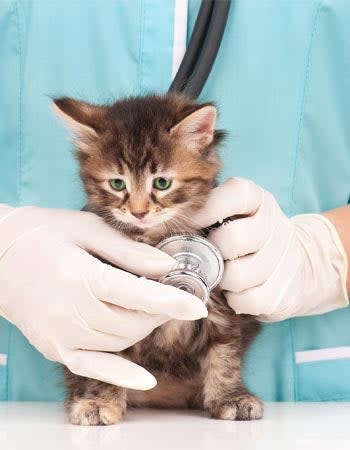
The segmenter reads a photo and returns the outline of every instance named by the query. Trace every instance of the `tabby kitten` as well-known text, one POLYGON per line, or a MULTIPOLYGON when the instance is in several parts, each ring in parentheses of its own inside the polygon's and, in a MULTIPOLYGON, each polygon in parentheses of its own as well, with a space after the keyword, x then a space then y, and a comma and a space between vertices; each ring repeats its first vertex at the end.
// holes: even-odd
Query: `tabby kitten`
MULTIPOLYGON (((88 197, 89 209, 102 216, 108 224, 136 240, 154 245, 164 238, 177 233, 199 233, 191 217, 204 203, 215 183, 220 167, 217 147, 223 137, 223 132, 215 130, 216 110, 212 103, 199 104, 179 94, 169 94, 162 96, 154 95, 124 99, 111 105, 97 106, 69 98, 55 99, 56 110, 69 122, 76 132, 77 157, 80 163, 82 180, 88 197)), ((248 392, 241 379, 242 356, 259 329, 258 323, 250 316, 236 315, 228 305, 220 290, 216 290, 208 303, 209 317, 194 322, 173 320, 155 329, 148 337, 120 354, 150 371, 158 380, 157 387, 145 392, 127 389, 78 376, 65 369, 67 388, 66 410, 71 423, 85 425, 115 424, 121 420, 127 406, 206 409, 215 419, 248 420, 261 418, 263 411, 262 403, 248 392)))

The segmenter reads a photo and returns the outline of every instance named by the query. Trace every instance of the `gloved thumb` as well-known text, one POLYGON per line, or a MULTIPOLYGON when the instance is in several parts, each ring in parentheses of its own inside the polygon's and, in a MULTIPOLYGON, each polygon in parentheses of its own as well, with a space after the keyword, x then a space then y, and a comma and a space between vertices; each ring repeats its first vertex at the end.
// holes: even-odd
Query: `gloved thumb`
POLYGON ((199 228, 204 228, 218 223, 222 223, 225 219, 237 216, 242 216, 251 215, 257 211, 262 201, 262 189, 249 180, 238 178, 230 178, 222 184, 212 190, 204 206, 195 214, 191 217, 191 221, 199 228))
POLYGON ((66 354, 63 362, 68 368, 72 372, 78 375, 99 380, 111 384, 130 389, 147 390, 156 386, 157 382, 154 376, 142 367, 115 354, 102 352, 82 350, 73 350, 66 354))

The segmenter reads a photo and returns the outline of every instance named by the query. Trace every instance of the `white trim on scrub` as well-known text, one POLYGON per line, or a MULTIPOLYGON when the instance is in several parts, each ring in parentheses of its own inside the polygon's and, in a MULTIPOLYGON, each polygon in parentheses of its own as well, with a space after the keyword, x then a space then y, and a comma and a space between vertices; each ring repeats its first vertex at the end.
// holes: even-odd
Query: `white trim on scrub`
POLYGON ((4 354, 0 353, 0 366, 6 366, 7 364, 7 354, 4 354))
POLYGON ((296 352, 295 355, 295 359, 297 364, 320 361, 332 360, 341 359, 345 359, 350 358, 350 347, 346 346, 342 347, 324 348, 320 349, 296 352))
POLYGON ((172 69, 172 79, 174 78, 177 72, 182 60, 186 50, 187 42, 187 24, 188 4, 188 0, 175 0, 174 13, 174 29, 173 46, 172 69))

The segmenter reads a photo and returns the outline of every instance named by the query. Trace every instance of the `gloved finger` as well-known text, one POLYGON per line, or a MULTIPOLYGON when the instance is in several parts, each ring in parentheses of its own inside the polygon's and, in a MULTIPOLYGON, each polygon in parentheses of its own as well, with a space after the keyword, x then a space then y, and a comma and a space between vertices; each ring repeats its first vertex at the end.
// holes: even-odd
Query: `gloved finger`
POLYGON ((270 237, 274 217, 270 215, 266 215, 263 205, 254 216, 228 221, 210 232, 209 238, 219 249, 222 255, 225 260, 232 260, 238 257, 250 254, 258 251, 270 237))
POLYGON ((260 295, 257 291, 258 288, 252 288, 238 293, 230 291, 224 291, 225 297, 230 307, 238 314, 242 314, 259 315, 266 311, 266 300, 268 303, 268 299, 264 298, 262 292, 260 295))
POLYGON ((286 244, 291 238, 291 229, 282 227, 274 226, 271 232, 270 238, 268 243, 255 253, 244 256, 231 261, 226 261, 224 273, 220 285, 222 289, 238 293, 251 288, 263 284, 269 278, 280 261, 283 254, 286 248, 286 244))
POLYGON ((124 236, 103 222, 101 218, 93 216, 89 227, 82 230, 78 238, 79 245, 88 251, 117 266, 133 273, 155 279, 168 272, 176 266, 176 262, 172 257, 157 249, 144 243, 136 242, 124 236))
POLYGON ((204 207, 199 210, 191 219, 199 228, 205 228, 218 222, 222 223, 224 219, 237 215, 250 215, 255 213, 259 207, 262 201, 262 196, 263 190, 258 186, 249 180, 238 178, 231 178, 212 190, 204 207))
POLYGON ((220 287, 224 290, 238 293, 259 285, 266 280, 271 272, 270 265, 254 264, 257 254, 253 254, 238 258, 238 259, 226 262, 223 277, 220 283, 220 287))
MULTIPOLYGON (((138 340, 133 340, 129 337, 116 335, 117 334, 111 334, 97 330, 86 327, 80 335, 79 339, 75 343, 76 347, 82 350, 92 351, 111 352, 120 352, 133 345, 138 340)), ((72 344, 69 341, 64 343, 68 346, 72 344)))
POLYGON ((132 338, 135 343, 150 334, 156 328, 170 319, 169 316, 149 314, 142 311, 128 309, 115 305, 101 301, 92 294, 89 289, 91 296, 91 302, 84 302, 84 306, 82 315, 82 320, 86 323, 89 328, 100 331, 100 332, 123 337, 132 338))
MULTIPOLYGON (((271 285, 274 285, 275 281, 280 275, 279 271, 276 270, 263 284, 240 292, 224 291, 224 294, 230 307, 238 314, 249 314, 257 316, 263 315, 268 316, 273 315, 278 308, 280 300, 278 295, 271 296, 271 285)), ((287 292, 290 287, 290 285, 293 281, 292 279, 288 279, 288 281, 282 289, 287 292)))
POLYGON ((73 350, 62 355, 63 363, 68 367, 70 371, 78 375, 100 380, 101 381, 130 389, 147 390, 156 386, 157 382, 154 376, 140 366, 117 355, 102 352, 79 350, 73 350))
POLYGON ((202 301, 198 298, 184 291, 168 285, 164 285, 155 281, 136 276, 122 270, 116 269, 100 262, 94 258, 90 256, 88 276, 87 280, 92 293, 97 298, 128 309, 139 310, 151 314, 164 315, 181 320, 195 320, 200 318, 207 317, 208 312, 202 301))

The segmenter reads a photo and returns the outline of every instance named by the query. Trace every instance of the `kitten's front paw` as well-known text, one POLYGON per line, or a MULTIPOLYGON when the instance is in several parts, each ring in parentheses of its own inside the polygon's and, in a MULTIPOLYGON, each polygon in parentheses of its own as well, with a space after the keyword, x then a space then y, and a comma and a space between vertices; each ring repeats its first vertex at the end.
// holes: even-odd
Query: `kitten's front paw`
POLYGON ((95 400, 84 399, 80 399, 70 405, 68 411, 68 418, 71 423, 77 425, 109 425, 116 424, 121 421, 124 412, 122 406, 113 405, 95 400))
POLYGON ((261 401, 253 395, 249 394, 244 394, 244 395, 233 397, 229 400, 227 400, 210 405, 209 410, 213 418, 225 420, 252 420, 261 419, 263 415, 263 405, 261 401))

